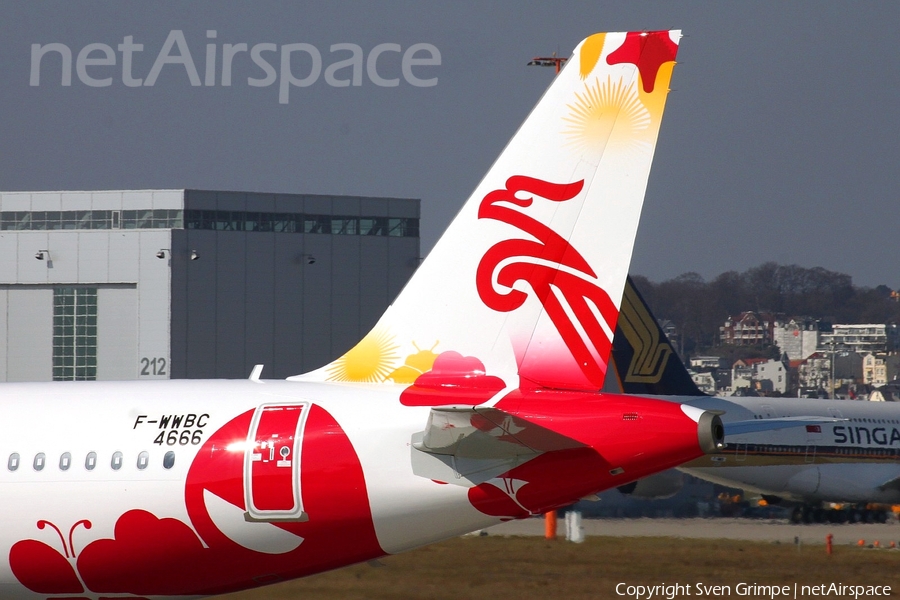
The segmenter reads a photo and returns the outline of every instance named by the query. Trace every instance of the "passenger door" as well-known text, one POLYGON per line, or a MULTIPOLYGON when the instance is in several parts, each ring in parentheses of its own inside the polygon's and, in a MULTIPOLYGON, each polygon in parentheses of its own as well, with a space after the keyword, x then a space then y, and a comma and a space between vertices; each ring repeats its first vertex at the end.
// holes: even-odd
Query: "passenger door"
POLYGON ((305 423, 309 410, 309 404, 305 402, 287 404, 283 403, 264 404, 257 408, 252 419, 245 456, 244 469, 244 493, 248 520, 257 521, 305 521, 307 517, 303 510, 300 473, 300 454, 305 423))

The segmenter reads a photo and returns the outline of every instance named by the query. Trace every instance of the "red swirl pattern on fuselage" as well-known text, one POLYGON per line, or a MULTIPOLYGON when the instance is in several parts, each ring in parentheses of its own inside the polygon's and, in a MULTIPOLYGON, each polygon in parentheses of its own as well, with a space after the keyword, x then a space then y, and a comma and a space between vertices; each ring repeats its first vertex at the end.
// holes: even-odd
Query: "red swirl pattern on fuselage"
POLYGON ((511 225, 532 236, 535 240, 517 239, 504 240, 491 247, 482 258, 477 268, 476 283, 479 296, 489 308, 507 313, 522 306, 529 294, 512 288, 517 281, 524 281, 531 287, 590 384, 599 389, 603 383, 611 342, 588 302, 593 304, 611 329, 615 327, 618 311, 608 294, 595 283, 596 275, 587 262, 565 239, 546 225, 502 203, 507 203, 524 208, 532 205, 535 195, 557 203, 571 200, 580 193, 584 185, 583 180, 568 184, 557 184, 526 176, 512 176, 507 180, 505 188, 492 191, 485 196, 479 207, 478 218, 492 219, 511 225), (561 301, 561 295, 590 342, 591 349, 561 301), (517 197, 518 193, 529 194, 526 198, 517 197))

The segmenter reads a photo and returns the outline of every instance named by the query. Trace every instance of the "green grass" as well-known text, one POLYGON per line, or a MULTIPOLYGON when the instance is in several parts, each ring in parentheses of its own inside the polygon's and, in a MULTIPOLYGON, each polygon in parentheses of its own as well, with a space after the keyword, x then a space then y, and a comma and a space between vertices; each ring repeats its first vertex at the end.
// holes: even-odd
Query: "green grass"
POLYGON ((833 555, 827 556, 824 546, 803 546, 799 551, 794 545, 724 540, 691 540, 667 538, 629 538, 589 537, 583 545, 534 537, 461 537, 404 554, 381 559, 385 567, 355 566, 265 588, 218 597, 223 600, 352 599, 394 599, 399 598, 448 599, 479 598, 483 599, 618 598, 614 590, 618 582, 647 585, 702 582, 708 585, 732 585, 732 598, 754 598, 735 594, 734 586, 739 582, 769 585, 818 584, 892 585, 894 594, 900 593, 900 550, 874 550, 845 546, 836 547, 833 555))

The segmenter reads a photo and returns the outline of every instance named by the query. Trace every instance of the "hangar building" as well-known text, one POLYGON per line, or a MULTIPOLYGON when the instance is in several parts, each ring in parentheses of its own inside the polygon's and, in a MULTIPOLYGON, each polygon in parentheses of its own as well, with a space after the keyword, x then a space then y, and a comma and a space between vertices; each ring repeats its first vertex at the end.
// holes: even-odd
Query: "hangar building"
POLYGON ((419 200, 410 199, 184 190, 0 192, 0 381, 99 380, 181 378, 245 378, 255 364, 264 364, 263 378, 281 378, 321 366, 351 347, 370 329, 419 265, 419 200))

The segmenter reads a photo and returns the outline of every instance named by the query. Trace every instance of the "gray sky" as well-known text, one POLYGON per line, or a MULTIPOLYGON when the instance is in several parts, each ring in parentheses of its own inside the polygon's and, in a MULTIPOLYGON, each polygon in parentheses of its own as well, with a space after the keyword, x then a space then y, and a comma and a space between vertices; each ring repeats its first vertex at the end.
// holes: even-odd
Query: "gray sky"
MULTIPOLYGON (((520 2, 206 2, 23 2, 0 0, 0 190, 183 188, 416 197, 423 199, 422 242, 426 253, 553 78, 553 70, 524 66, 532 56, 568 52, 583 38, 596 31, 681 28, 684 33, 630 271, 660 281, 693 270, 709 279, 726 270, 742 270, 769 260, 848 272, 857 285, 900 287, 897 170, 900 140, 900 55, 897 31, 900 3, 563 2, 527 8, 520 2), (59 56, 50 53, 42 61, 40 85, 30 86, 32 44, 62 43, 76 56, 87 44, 105 44, 115 49, 129 36, 145 50, 133 54, 132 77, 146 79, 171 30, 182 30, 200 79, 205 80, 206 43, 216 43, 215 86, 192 86, 184 65, 164 65, 153 86, 128 87, 123 82, 122 53, 116 52, 116 66, 88 66, 84 72, 96 79, 112 76, 108 87, 85 86, 73 67, 72 86, 61 86, 59 56), (220 85, 223 44, 313 45, 323 57, 322 75, 311 86, 290 88, 287 104, 279 104, 279 83, 262 87, 248 86, 248 79, 265 77, 246 52, 235 56, 231 87, 220 85), (332 44, 357 44, 366 55, 379 43, 399 44, 401 53, 383 53, 376 67, 381 78, 400 78, 397 87, 378 87, 363 73, 362 86, 332 87, 324 78, 328 65, 349 55, 330 52, 332 44), (420 42, 440 50, 441 65, 412 67, 419 79, 439 78, 433 87, 413 87, 402 75, 401 52, 420 42)), ((310 71, 309 57, 298 51, 294 69, 298 77, 310 71)), ((262 55, 279 71, 278 51, 262 55)))

